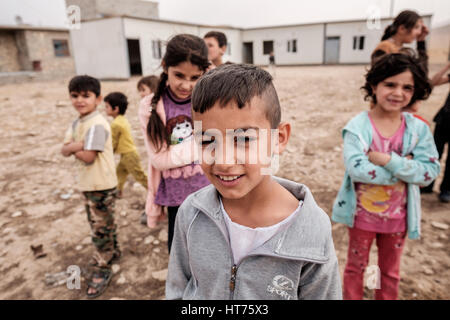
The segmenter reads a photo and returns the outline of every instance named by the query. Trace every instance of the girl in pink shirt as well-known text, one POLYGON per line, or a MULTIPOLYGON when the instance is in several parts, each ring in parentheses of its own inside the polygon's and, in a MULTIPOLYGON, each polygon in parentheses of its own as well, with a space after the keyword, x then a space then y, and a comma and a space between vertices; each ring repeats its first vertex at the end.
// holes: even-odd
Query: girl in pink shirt
POLYGON ((428 185, 439 174, 439 165, 436 160, 436 149, 432 141, 430 129, 426 125, 403 110, 417 101, 426 99, 432 90, 424 71, 415 58, 405 54, 394 53, 384 56, 374 64, 367 74, 364 89, 374 106, 370 111, 359 114, 348 123, 344 129, 344 156, 347 176, 333 207, 333 221, 346 223, 349 227, 349 242, 347 262, 344 272, 344 299, 363 299, 363 276, 368 263, 371 246, 375 239, 378 250, 378 262, 372 289, 376 289, 375 299, 397 299, 401 256, 407 231, 412 238, 417 238, 420 234, 420 197, 417 186, 428 185))
POLYGON ((147 224, 152 229, 163 216, 162 208, 167 206, 169 219, 168 246, 170 251, 176 215, 179 207, 187 196, 209 184, 199 164, 195 163, 196 159, 195 144, 193 136, 193 125, 191 111, 191 94, 197 81, 209 67, 208 50, 202 38, 188 34, 180 34, 175 36, 169 41, 161 64, 164 70, 160 77, 159 83, 155 93, 144 98, 141 102, 139 113, 141 128, 145 135, 145 144, 149 158, 148 177, 148 192, 146 204, 147 224))

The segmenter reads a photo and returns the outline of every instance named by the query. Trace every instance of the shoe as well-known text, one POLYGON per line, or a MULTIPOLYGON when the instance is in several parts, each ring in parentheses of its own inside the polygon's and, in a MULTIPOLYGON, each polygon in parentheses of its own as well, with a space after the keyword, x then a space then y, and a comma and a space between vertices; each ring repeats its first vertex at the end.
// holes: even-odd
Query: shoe
POLYGON ((441 192, 439 196, 440 201, 444 203, 449 203, 450 201, 450 191, 443 191, 445 192, 441 192))
POLYGON ((144 225, 147 225, 147 216, 145 210, 141 215, 140 219, 140 223, 144 225))

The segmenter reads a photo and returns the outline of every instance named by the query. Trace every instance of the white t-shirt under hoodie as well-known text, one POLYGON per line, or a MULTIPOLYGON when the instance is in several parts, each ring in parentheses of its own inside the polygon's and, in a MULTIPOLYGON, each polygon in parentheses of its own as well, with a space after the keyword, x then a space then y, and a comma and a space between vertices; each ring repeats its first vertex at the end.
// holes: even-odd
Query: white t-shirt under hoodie
POLYGON ((241 225, 232 221, 224 208, 221 198, 220 200, 221 208, 228 231, 233 255, 234 263, 239 264, 242 259, 255 249, 261 246, 279 232, 286 229, 289 226, 293 219, 300 210, 303 202, 301 200, 296 210, 283 220, 276 224, 271 226, 265 227, 252 228, 241 225))

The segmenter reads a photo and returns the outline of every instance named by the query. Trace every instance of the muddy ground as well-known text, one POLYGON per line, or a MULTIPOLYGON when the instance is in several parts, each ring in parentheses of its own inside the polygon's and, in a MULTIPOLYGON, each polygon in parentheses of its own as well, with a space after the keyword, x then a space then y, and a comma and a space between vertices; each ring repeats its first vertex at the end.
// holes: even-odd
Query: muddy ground
MULTIPOLYGON (((63 272, 71 265, 85 266, 93 251, 89 236, 89 228, 83 206, 83 198, 75 186, 74 159, 63 157, 59 154, 65 131, 77 115, 68 99, 67 88, 68 79, 43 82, 31 82, 0 86, 0 299, 85 299, 86 284, 83 278, 80 289, 69 290, 65 284, 52 286, 46 284, 46 274, 63 272), (43 245, 44 257, 35 260, 30 246, 43 245)), ((367 107, 359 88, 363 83, 364 66, 277 67, 275 82, 283 109, 283 119, 292 122, 293 134, 287 150, 282 156, 279 175, 308 185, 322 208, 329 214, 344 173, 340 131, 349 119, 367 107)), ((167 248, 167 224, 163 223, 155 230, 150 230, 139 223, 139 217, 144 208, 145 190, 130 177, 124 192, 124 198, 117 201, 116 214, 119 241, 124 255, 115 268, 116 272, 108 290, 98 299, 164 299, 164 282, 168 259, 167 248)), ((450 278, 449 229, 441 229, 450 224, 450 205, 438 202, 435 186, 435 194, 422 195, 423 216, 421 240, 406 240, 401 268, 400 299, 449 299, 450 278), (446 224, 440 228, 432 225, 436 222, 446 224)), ((131 102, 127 113, 144 167, 147 159, 137 117, 138 94, 136 88, 137 77, 127 81, 102 81, 102 94, 117 90, 124 92, 131 102)), ((431 97, 422 104, 419 114, 430 121, 445 100, 448 90, 446 85, 435 89, 431 97)), ((333 223, 333 235, 342 274, 345 265, 348 239, 346 227, 333 223)), ((377 264, 376 247, 373 246, 369 265, 377 264)), ((365 298, 372 298, 373 293, 366 288, 365 298)), ((440 66, 431 66, 431 73, 436 72, 440 66)))

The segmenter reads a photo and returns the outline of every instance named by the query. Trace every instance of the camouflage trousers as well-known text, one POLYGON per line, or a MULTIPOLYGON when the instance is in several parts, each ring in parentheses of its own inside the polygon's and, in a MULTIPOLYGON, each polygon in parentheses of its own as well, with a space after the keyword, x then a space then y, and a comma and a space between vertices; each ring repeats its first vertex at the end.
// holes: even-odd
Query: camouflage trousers
POLYGON ((85 207, 89 224, 90 224, 92 241, 96 249, 91 264, 91 266, 97 267, 101 269, 110 269, 112 262, 115 258, 120 256, 120 250, 117 241, 116 229, 117 227, 114 221, 115 200, 117 191, 117 188, 107 190, 83 192, 86 202, 85 207))

